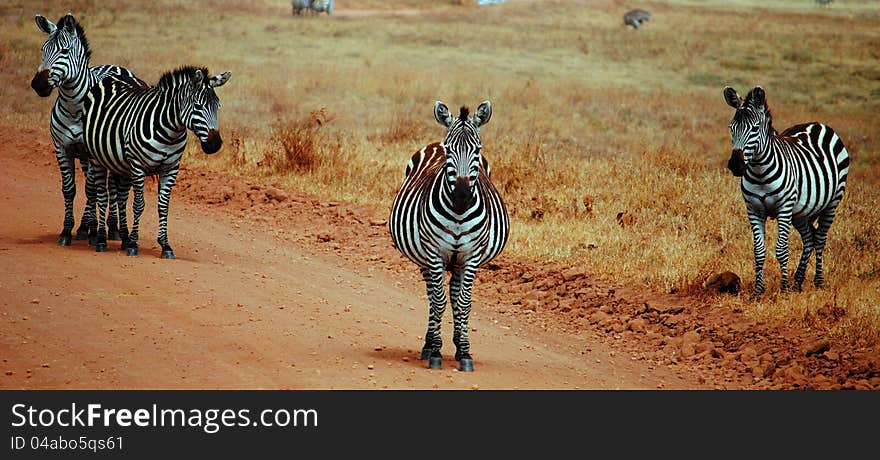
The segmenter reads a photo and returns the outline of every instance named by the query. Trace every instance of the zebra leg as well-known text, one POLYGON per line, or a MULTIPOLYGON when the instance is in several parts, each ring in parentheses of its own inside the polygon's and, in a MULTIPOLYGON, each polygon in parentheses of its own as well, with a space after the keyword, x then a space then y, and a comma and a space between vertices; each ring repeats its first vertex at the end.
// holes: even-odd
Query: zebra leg
MULTIPOLYGON (((85 187, 86 203, 80 223, 75 235, 75 240, 83 240, 88 239, 88 244, 94 246, 96 242, 96 229, 97 225, 95 211, 96 195, 94 185, 89 174, 89 169, 90 165, 89 161, 80 158, 80 166, 83 174, 85 187)), ((71 161, 75 163, 76 156, 71 161)))
POLYGON ((447 302, 444 285, 445 279, 445 271, 441 259, 430 267, 421 269, 422 276, 426 284, 426 289, 430 305, 428 325, 420 360, 429 359, 429 368, 438 369, 442 367, 442 356, 440 351, 442 347, 441 328, 441 321, 447 302))
POLYGON ((59 234, 58 245, 63 246, 70 246, 73 238, 72 232, 75 222, 73 212, 73 202, 76 194, 75 171, 74 173, 75 161, 74 157, 68 155, 63 148, 56 145, 56 157, 59 167, 62 179, 61 183, 65 209, 62 232, 59 234))
POLYGON ((787 269, 787 265, 789 257, 789 248, 788 241, 791 228, 791 208, 781 212, 777 218, 778 224, 778 234, 776 246, 776 258, 780 266, 781 281, 780 292, 786 292, 789 290, 789 282, 787 269))
POLYGON ((105 214, 108 202, 107 189, 107 169, 95 161, 90 165, 89 172, 88 181, 93 184, 93 189, 91 193, 95 195, 97 214, 96 222, 97 226, 97 234, 94 245, 96 252, 107 252, 107 240, 105 214))
POLYGON ((471 309, 471 293, 474 279, 477 268, 474 263, 467 263, 461 271, 460 279, 461 285, 456 303, 460 311, 459 314, 460 319, 456 325, 456 333, 459 338, 458 343, 456 343, 456 360, 459 361, 459 371, 472 372, 474 369, 473 360, 469 352, 470 347, 469 340, 469 329, 468 322, 471 309))
POLYGON ((455 357, 456 362, 460 360, 458 349, 460 341, 461 317, 458 302, 461 284, 461 279, 462 269, 460 268, 451 272, 449 291, 449 300, 453 315, 453 325, 454 329, 453 336, 453 343, 456 347, 457 351, 455 357))
POLYGON ((121 241, 121 250, 126 250, 130 240, 127 221, 127 206, 128 198, 131 187, 131 180, 128 176, 112 174, 110 179, 115 181, 117 193, 117 201, 116 205, 118 210, 120 239, 121 241))
POLYGON ((822 287, 824 283, 824 279, 822 265, 822 258, 825 245, 827 241, 827 235, 833 221, 838 203, 835 203, 820 216, 819 215, 817 227, 814 234, 816 257, 816 271, 814 281, 814 286, 818 288, 822 287))
POLYGON ((755 268, 755 287, 751 298, 754 299, 763 294, 765 289, 764 274, 764 264, 766 256, 765 239, 765 225, 766 217, 762 215, 754 214, 750 212, 749 217, 753 235, 754 250, 755 268))
POLYGON ((118 215, 117 210, 118 206, 117 189, 117 182, 115 179, 115 174, 109 173, 106 181, 105 181, 107 189, 109 206, 107 224, 107 240, 119 240, 120 238, 118 223, 118 215))
POLYGON ((813 239, 813 228, 808 218, 806 218, 792 220, 793 225, 800 235, 803 245, 803 251, 796 271, 794 277, 794 283, 793 290, 798 292, 802 291, 802 286, 805 279, 806 271, 813 249, 814 242, 813 239))
POLYGON ((158 236, 157 240, 162 248, 162 258, 171 259, 175 258, 174 252, 168 242, 167 233, 167 222, 170 198, 172 189, 175 184, 178 167, 173 168, 173 169, 160 173, 158 184, 158 202, 159 226, 158 236))
POLYGON ((134 215, 132 230, 130 236, 129 241, 126 247, 128 256, 138 256, 138 245, 139 223, 141 215, 145 207, 144 192, 144 187, 145 177, 143 173, 137 173, 133 179, 132 184, 134 191, 134 197, 132 206, 134 215))

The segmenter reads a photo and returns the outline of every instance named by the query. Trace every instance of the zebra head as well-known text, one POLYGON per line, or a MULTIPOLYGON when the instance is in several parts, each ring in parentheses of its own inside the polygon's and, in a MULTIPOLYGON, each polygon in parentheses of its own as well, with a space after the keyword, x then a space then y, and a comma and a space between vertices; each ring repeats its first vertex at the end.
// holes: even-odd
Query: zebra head
POLYGON ((49 36, 47 40, 42 47, 42 60, 37 72, 31 82, 32 87, 36 93, 42 97, 48 97, 54 88, 67 81, 77 80, 82 72, 87 72, 90 55, 89 47, 83 29, 71 13, 67 13, 56 25, 42 15, 36 14, 35 19, 38 28, 49 36))
POLYGON ((436 101, 434 109, 434 115, 437 122, 447 128, 447 134, 442 144, 446 155, 445 169, 447 190, 452 196, 452 202, 456 210, 465 210, 473 203, 481 162, 481 152, 482 144, 480 136, 480 127, 488 122, 491 118, 492 110, 490 102, 485 100, 477 109, 475 116, 469 118, 469 111, 467 107, 461 107, 459 117, 453 117, 450 113, 448 108, 442 101, 436 101))
POLYGON ((733 146, 731 156, 728 162, 728 169, 737 177, 744 175, 750 163, 768 147, 771 124, 771 116, 766 104, 766 96, 762 87, 756 86, 743 100, 734 89, 728 86, 724 88, 723 93, 726 103, 737 110, 729 126, 731 133, 733 146))
POLYGON ((191 130, 200 139, 202 150, 207 154, 215 153, 222 147, 222 139, 217 129, 218 125, 217 116, 220 105, 220 101, 214 89, 226 83, 232 75, 230 71, 209 78, 207 69, 194 69, 189 80, 184 86, 184 90, 179 93, 179 105, 181 117, 186 127, 191 130))

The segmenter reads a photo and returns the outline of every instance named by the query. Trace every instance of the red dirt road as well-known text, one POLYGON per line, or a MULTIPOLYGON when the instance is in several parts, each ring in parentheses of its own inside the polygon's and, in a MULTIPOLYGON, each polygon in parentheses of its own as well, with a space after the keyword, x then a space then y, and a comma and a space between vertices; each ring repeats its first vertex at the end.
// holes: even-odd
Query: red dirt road
MULTIPOLYGON (((174 389, 178 388, 319 389, 443 388, 452 389, 699 388, 685 373, 638 360, 597 341, 589 331, 563 333, 504 313, 504 305, 477 292, 471 324, 476 373, 457 372, 452 359, 451 311, 444 320, 444 370, 431 371, 417 358, 426 325, 427 300, 415 269, 396 259, 391 262, 363 254, 364 248, 334 233, 345 229, 312 221, 287 221, 259 209, 239 211, 186 202, 199 199, 192 187, 199 174, 184 170, 172 199, 169 236, 178 260, 161 260, 156 242, 155 190, 148 197, 141 230, 141 256, 129 259, 112 243, 110 253, 97 254, 83 240, 63 249, 55 244, 63 213, 59 176, 46 132, 0 128, 0 154, 5 169, 0 179, 0 359, 0 389, 174 389)), ((372 225, 368 249, 375 248, 386 232, 384 226, 372 225)), ((319 205, 295 196, 285 199, 289 208, 319 205)), ((80 176, 77 213, 84 202, 80 176)), ((341 208, 330 202, 324 211, 338 213, 341 208)), ((384 254, 393 255, 393 248, 381 248, 384 254)))

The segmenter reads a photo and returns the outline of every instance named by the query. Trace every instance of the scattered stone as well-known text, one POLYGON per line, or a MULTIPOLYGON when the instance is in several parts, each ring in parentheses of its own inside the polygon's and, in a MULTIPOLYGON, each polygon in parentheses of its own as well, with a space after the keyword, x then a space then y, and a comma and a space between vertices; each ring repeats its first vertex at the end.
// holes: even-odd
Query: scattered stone
POLYGON ((11 376, 15 373, 12 371, 7 371, 6 370, 5 375, 10 376, 11 376))
POLYGON ((646 329, 647 323, 646 319, 638 318, 630 320, 628 324, 628 328, 634 332, 642 332, 646 329))
POLYGON ((819 339, 809 344, 804 348, 804 352, 805 356, 809 356, 822 353, 830 349, 830 342, 826 339, 819 339))
POLYGON ((693 342, 684 342, 681 346, 679 353, 682 357, 687 358, 695 355, 696 351, 693 342))
POLYGON ((645 307, 648 312, 656 312, 662 314, 668 314, 672 315, 680 313, 684 310, 684 306, 672 305, 668 305, 655 302, 646 302, 645 307))
POLYGON ((374 365, 371 364, 367 366, 368 371, 369 370, 373 370, 374 369, 374 365))
POLYGON ((708 290, 715 293, 723 293, 736 295, 740 291, 741 285, 741 280, 739 276, 733 272, 727 270, 726 272, 714 274, 708 278, 704 286, 708 290))
POLYGON ((282 190, 275 187, 270 186, 265 189, 265 192, 267 199, 276 201, 283 202, 289 199, 288 193, 282 190))
POLYGON ((590 316, 590 322, 591 324, 602 323, 606 321, 610 318, 610 315, 601 311, 597 311, 590 316))
POLYGON ((584 271, 574 268, 570 268, 562 272, 562 277, 565 282, 570 282, 579 279, 584 278, 588 275, 584 271))
POLYGON ((44 363, 40 366, 43 368, 48 368, 51 366, 47 363, 44 363))
POLYGON ((830 361, 838 361, 840 357, 839 353, 829 350, 828 350, 823 353, 824 357, 830 361))
POLYGON ((682 343, 688 343, 695 344, 700 342, 701 338, 700 334, 695 331, 689 331, 682 335, 682 343))
POLYGON ((320 242, 328 242, 333 240, 333 236, 329 233, 324 232, 326 233, 320 233, 316 235, 317 240, 320 242))
POLYGON ((39 304, 40 302, 40 300, 35 298, 36 299, 31 300, 31 302, 29 303, 35 304, 39 304))
POLYGON ((387 220, 381 219, 373 219, 369 220, 369 225, 374 226, 384 226, 387 224, 387 220))

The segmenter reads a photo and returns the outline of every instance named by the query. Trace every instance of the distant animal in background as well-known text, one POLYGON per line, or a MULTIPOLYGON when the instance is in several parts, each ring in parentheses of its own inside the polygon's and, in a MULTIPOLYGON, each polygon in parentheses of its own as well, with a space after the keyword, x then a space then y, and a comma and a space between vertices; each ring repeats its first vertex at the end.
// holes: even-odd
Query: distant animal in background
POLYGON ((306 11, 310 10, 313 16, 325 11, 331 17, 334 5, 333 0, 292 0, 292 15, 302 15, 306 11))
POLYGON ((741 189, 752 231, 754 250, 756 279, 753 298, 764 292, 765 224, 768 217, 776 219, 778 224, 776 254, 781 270, 781 292, 789 289, 787 267, 789 252, 788 238, 791 224, 799 232, 803 243, 803 251, 794 278, 794 289, 800 292, 812 251, 816 253, 814 286, 821 287, 824 281, 822 266, 824 250, 828 232, 844 193, 850 162, 848 154, 840 138, 829 126, 815 122, 792 126, 780 134, 774 129, 764 90, 760 86, 756 87, 743 99, 729 85, 723 91, 725 102, 736 110, 729 127, 732 139, 732 152, 727 166, 733 175, 741 178, 741 189))
POLYGON ((639 9, 635 9, 626 13, 623 18, 624 20, 624 25, 631 26, 637 30, 643 23, 648 21, 652 19, 652 14, 647 11, 639 9))
POLYGON ((826 6, 831 4, 832 2, 832 0, 816 0, 817 3, 822 6, 826 6))

